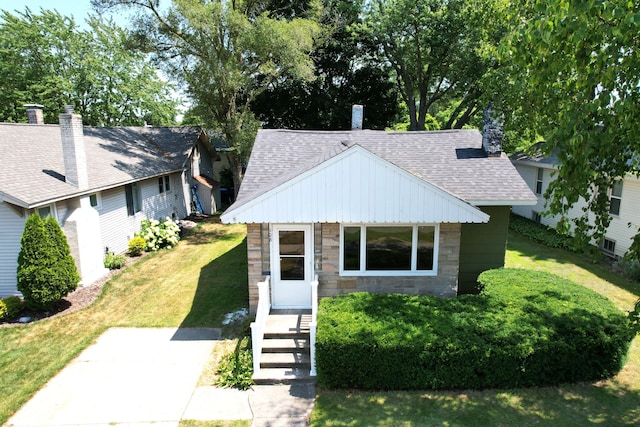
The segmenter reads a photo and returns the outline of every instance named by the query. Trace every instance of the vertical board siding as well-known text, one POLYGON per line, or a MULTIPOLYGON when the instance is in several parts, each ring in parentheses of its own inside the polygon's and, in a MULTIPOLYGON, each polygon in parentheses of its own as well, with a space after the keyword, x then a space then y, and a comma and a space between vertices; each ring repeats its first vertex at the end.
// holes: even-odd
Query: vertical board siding
POLYGON ((432 222, 480 222, 489 220, 485 214, 470 205, 379 158, 363 150, 350 150, 318 166, 239 208, 229 214, 231 222, 296 223, 320 222, 335 223, 409 223, 432 222))
POLYGON ((13 209, 0 200, 0 297, 8 296, 17 294, 17 281, 16 277, 17 269, 17 260, 20 249, 20 242, 26 218, 18 215, 13 209))

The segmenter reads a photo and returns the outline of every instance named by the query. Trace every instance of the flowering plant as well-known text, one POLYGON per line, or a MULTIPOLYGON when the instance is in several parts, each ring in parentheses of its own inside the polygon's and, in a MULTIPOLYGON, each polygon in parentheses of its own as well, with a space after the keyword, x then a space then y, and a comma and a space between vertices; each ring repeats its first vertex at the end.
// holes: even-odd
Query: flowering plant
POLYGON ((169 248, 175 246, 180 239, 180 229, 177 223, 167 217, 161 222, 154 219, 151 220, 147 219, 142 220, 140 233, 136 233, 136 236, 141 237, 147 242, 146 251, 156 251, 162 248, 169 248))

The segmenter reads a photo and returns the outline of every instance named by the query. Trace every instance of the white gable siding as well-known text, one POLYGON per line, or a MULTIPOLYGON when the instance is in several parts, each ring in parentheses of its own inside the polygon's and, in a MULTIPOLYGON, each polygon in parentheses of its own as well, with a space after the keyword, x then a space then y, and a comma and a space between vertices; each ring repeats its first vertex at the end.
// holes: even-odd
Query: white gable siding
POLYGON ((0 297, 8 296, 17 294, 16 283, 17 258, 20 250, 20 242, 26 218, 19 215, 10 207, 5 203, 0 200, 0 297))
POLYGON ((435 187, 361 148, 356 146, 283 184, 223 216, 223 221, 243 223, 307 223, 311 222, 356 223, 419 223, 468 222, 479 223, 488 221, 488 216, 479 210, 446 192, 435 187))
MULTIPOLYGON (((640 181, 633 177, 627 177, 623 183, 621 203, 619 216, 613 216, 605 237, 616 242, 615 256, 623 256, 629 249, 633 237, 640 226, 640 181), (631 222, 631 227, 627 226, 631 222)), ((542 195, 538 195, 538 204, 531 206, 513 206, 513 212, 531 220, 533 212, 541 213, 545 211, 545 202, 544 193, 555 176, 551 176, 553 169, 548 167, 544 169, 542 195)), ((522 177, 534 192, 537 178, 537 167, 529 164, 516 163, 515 167, 522 177)), ((582 208, 587 204, 581 198, 569 211, 567 217, 576 218, 583 215, 582 208)), ((554 216, 541 216, 541 223, 550 227, 555 228, 561 217, 556 215, 554 216)))

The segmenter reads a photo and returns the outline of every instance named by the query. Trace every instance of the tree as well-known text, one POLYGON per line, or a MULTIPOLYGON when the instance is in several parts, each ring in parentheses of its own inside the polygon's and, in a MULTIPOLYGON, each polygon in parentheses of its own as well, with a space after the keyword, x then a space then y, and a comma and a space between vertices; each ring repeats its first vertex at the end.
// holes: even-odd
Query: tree
MULTIPOLYGON (((362 31, 362 0, 351 1, 343 0, 325 0, 324 24, 332 29, 331 36, 315 49, 311 54, 315 67, 315 77, 311 82, 289 77, 277 81, 256 99, 253 109, 265 128, 314 129, 349 129, 351 124, 351 105, 356 104, 365 105, 364 128, 383 129, 393 124, 399 112, 398 94, 390 77, 392 70, 388 63, 378 61, 375 54, 377 47, 369 33, 362 31)), ((304 12, 304 0, 294 4, 288 9, 277 2, 272 2, 268 8, 280 14, 299 15, 304 12)))
MULTIPOLYGON (((503 109, 512 116, 515 127, 541 136, 545 142, 543 148, 547 154, 555 153, 560 163, 559 170, 547 193, 550 202, 548 209, 551 214, 566 215, 570 208, 582 198, 588 203, 583 215, 573 221, 578 245, 601 240, 610 221, 608 192, 615 180, 627 175, 640 173, 640 141, 637 130, 637 120, 640 115, 640 12, 640 4, 620 0, 576 2, 554 0, 527 2, 511 11, 512 20, 515 24, 500 50, 506 78, 500 90, 504 101, 503 109)), ((639 255, 640 239, 637 235, 633 251, 639 255)), ((560 228, 568 231, 569 221, 563 220, 560 228)))
POLYGON ((45 122, 57 123, 59 111, 66 105, 72 105, 83 117, 84 124, 113 126, 150 124, 163 125, 172 124, 176 112, 175 103, 171 98, 171 86, 161 80, 155 69, 144 55, 125 49, 126 33, 111 22, 106 22, 97 17, 89 18, 90 30, 81 31, 72 19, 61 15, 55 11, 41 10, 39 14, 34 14, 28 8, 14 15, 4 10, 0 16, 0 102, 0 121, 23 122, 27 119, 23 104, 36 103, 44 105, 45 122))
POLYGON ((430 112, 435 116, 435 110, 444 110, 454 103, 448 116, 441 127, 445 129, 464 127, 483 106, 481 100, 483 90, 481 79, 490 68, 495 65, 495 61, 482 55, 483 45, 496 43, 500 36, 500 24, 494 1, 472 2, 461 0, 372 0, 366 12, 365 27, 378 44, 384 60, 393 66, 398 90, 407 106, 410 124, 408 130, 424 130, 427 117, 430 112), (439 104, 445 106, 438 109, 439 104))
MULTIPOLYGON (((230 162, 234 171, 234 186, 237 192, 259 123, 250 108, 257 96, 285 75, 313 79, 313 64, 309 56, 321 34, 321 27, 314 20, 302 18, 287 19, 271 16, 262 1, 240 0, 174 0, 171 7, 165 11, 159 9, 156 0, 92 0, 92 4, 100 9, 119 6, 137 7, 141 13, 132 38, 136 47, 154 53, 157 60, 173 78, 184 82, 185 89, 194 104, 191 113, 200 117, 206 126, 220 131, 231 148, 230 162)), ((310 17, 318 13, 318 5, 311 1, 310 17)))
POLYGON ((76 289, 80 279, 66 239, 56 220, 50 216, 44 221, 35 213, 27 218, 21 241, 21 248, 18 258, 17 281, 17 289, 22 293, 26 303, 33 308, 47 310, 70 292, 76 289))

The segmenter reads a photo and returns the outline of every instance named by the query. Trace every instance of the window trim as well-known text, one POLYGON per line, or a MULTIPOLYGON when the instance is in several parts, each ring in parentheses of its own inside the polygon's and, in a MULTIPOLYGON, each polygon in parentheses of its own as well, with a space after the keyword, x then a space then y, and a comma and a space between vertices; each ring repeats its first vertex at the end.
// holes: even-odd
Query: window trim
POLYGON ((608 192, 609 194, 609 214, 616 217, 620 216, 622 196, 624 185, 623 180, 615 180, 611 187, 610 187, 608 192), (613 188, 618 182, 620 185, 620 195, 618 196, 613 194, 613 188), (617 208, 617 212, 612 212, 612 203, 611 203, 614 199, 619 201, 617 208))
POLYGON ((127 211, 128 216, 134 216, 142 210, 142 203, 140 191, 140 187, 137 181, 129 184, 125 184, 125 195, 127 211))
POLYGON ((163 194, 171 192, 171 190, 170 175, 166 175, 158 177, 158 184, 159 194, 163 194))
POLYGON ((542 216, 541 216, 540 212, 533 210, 531 212, 531 220, 535 222, 540 224, 542 216))
POLYGON ((601 251, 608 255, 613 256, 615 256, 616 241, 612 239, 605 237, 602 241, 601 248, 600 246, 601 251), (606 242, 610 242, 613 246, 613 250, 608 250, 610 249, 605 248, 606 242))
POLYGON ((339 275, 349 277, 370 276, 429 276, 433 277, 438 275, 438 267, 440 224, 436 223, 413 224, 411 223, 346 223, 340 224, 339 261, 339 275), (412 227, 412 249, 411 270, 366 270, 366 227, 412 227), (432 270, 416 270, 417 256, 418 227, 429 226, 434 227, 434 243, 433 266, 432 270), (344 270, 344 227, 360 227, 360 270, 344 270))
POLYGON ((42 219, 46 219, 47 217, 48 216, 43 217, 40 213, 40 209, 47 208, 49 208, 50 213, 47 215, 53 217, 58 222, 58 218, 57 207, 55 203, 51 203, 51 204, 44 205, 34 208, 34 213, 38 214, 42 219))
POLYGON ((535 184, 535 188, 534 190, 536 195, 542 195, 543 191, 544 169, 539 167, 538 166, 537 171, 535 184))
POLYGON ((100 210, 102 207, 101 193, 99 192, 95 192, 97 193, 93 193, 89 194, 89 196, 90 206, 97 210, 100 210), (96 206, 92 206, 91 203, 91 197, 94 196, 96 197, 96 206))

